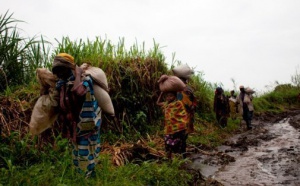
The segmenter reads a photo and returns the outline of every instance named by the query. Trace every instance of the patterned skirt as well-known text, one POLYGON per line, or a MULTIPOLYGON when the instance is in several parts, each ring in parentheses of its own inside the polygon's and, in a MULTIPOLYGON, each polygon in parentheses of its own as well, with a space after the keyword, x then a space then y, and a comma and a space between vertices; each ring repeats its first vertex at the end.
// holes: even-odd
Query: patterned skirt
POLYGON ((95 174, 95 165, 97 164, 97 160, 101 150, 100 143, 100 129, 96 130, 98 131, 92 131, 88 134, 87 135, 79 136, 76 138, 76 142, 73 142, 73 149, 72 153, 73 157, 73 163, 79 173, 85 174, 86 177, 94 176, 95 174))

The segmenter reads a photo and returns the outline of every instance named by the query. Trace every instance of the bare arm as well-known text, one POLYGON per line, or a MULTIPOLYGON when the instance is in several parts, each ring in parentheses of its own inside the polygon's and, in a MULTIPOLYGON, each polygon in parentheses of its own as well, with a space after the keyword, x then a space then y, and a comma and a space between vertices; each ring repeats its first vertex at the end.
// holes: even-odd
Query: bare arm
POLYGON ((157 100, 156 104, 159 106, 163 106, 163 103, 161 99, 163 92, 161 92, 157 100))

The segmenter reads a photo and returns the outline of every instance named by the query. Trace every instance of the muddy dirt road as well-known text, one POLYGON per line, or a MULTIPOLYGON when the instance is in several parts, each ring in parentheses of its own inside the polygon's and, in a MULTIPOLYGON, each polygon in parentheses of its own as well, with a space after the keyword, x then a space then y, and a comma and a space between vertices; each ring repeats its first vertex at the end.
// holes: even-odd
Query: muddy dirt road
POLYGON ((249 131, 245 129, 245 123, 241 127, 241 132, 225 142, 222 146, 218 147, 215 151, 208 154, 199 154, 191 156, 192 162, 190 168, 198 170, 206 181, 205 184, 197 184, 200 185, 214 185, 237 186, 245 185, 254 186, 262 186, 287 185, 296 186, 300 185, 300 110, 296 110, 278 115, 266 115, 262 116, 257 120, 253 121, 254 129, 249 131))

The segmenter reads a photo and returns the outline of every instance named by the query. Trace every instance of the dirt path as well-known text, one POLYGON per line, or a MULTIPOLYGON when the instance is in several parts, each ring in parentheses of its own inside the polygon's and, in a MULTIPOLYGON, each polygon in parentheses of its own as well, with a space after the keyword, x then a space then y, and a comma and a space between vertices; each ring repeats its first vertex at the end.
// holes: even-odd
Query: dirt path
POLYGON ((221 185, 230 186, 251 185, 255 186, 291 185, 300 185, 300 110, 295 110, 279 115, 267 115, 261 116, 259 120, 253 122, 254 129, 250 131, 245 130, 241 133, 228 140, 225 144, 221 146, 214 152, 210 154, 201 154, 192 156, 192 162, 189 167, 195 170, 199 170, 206 181, 206 185, 221 185))

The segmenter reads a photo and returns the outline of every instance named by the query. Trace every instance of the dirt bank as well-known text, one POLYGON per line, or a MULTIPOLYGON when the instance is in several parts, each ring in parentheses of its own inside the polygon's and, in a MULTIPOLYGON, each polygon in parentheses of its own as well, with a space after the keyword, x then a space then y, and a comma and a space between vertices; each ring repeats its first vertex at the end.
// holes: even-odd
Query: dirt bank
POLYGON ((241 124, 240 133, 229 139, 221 146, 212 152, 195 154, 191 156, 191 162, 187 167, 194 171, 198 171, 202 182, 195 183, 194 185, 223 185, 227 186, 242 185, 300 185, 300 128, 300 110, 292 110, 287 112, 279 114, 273 114, 269 113, 258 116, 253 122, 254 130, 245 130, 245 124, 241 124))

